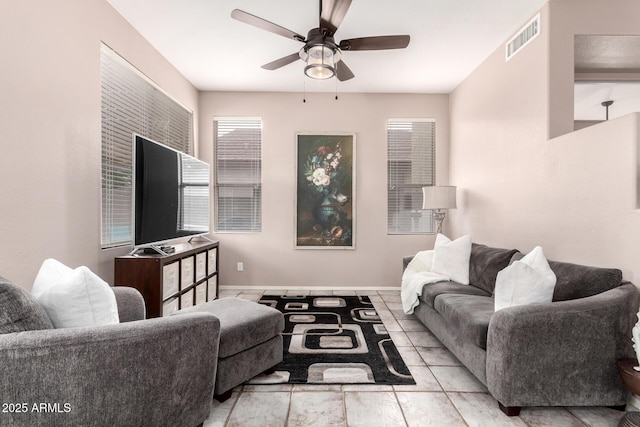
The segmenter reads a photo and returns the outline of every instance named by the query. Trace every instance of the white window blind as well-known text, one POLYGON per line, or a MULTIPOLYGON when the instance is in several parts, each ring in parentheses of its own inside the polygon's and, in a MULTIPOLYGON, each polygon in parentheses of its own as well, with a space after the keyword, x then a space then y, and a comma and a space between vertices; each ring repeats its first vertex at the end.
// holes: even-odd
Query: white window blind
POLYGON ((424 234, 433 232, 433 224, 431 211, 422 209, 422 186, 434 185, 435 173, 435 121, 431 119, 389 119, 387 123, 388 223, 388 234, 424 234))
POLYGON ((221 232, 256 232, 261 231, 261 144, 262 122, 260 118, 214 118, 215 181, 215 230, 221 232))
POLYGON ((210 170, 208 166, 191 157, 184 155, 180 155, 179 172, 180 204, 178 222, 178 230, 205 232, 209 231, 210 213, 209 193, 210 189, 209 184, 210 170))
POLYGON ((110 48, 103 44, 101 48, 101 109, 102 169, 101 244, 103 248, 130 244, 132 240, 132 136, 134 132, 183 152, 191 154, 193 143, 193 113, 171 98, 149 79, 110 48))

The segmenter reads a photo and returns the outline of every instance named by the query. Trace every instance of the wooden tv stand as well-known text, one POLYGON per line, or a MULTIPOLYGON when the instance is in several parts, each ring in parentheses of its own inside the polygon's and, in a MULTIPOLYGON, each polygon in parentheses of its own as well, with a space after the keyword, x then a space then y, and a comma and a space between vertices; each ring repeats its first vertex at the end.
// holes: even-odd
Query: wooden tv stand
POLYGON ((115 258, 115 267, 114 282, 115 286, 127 286, 136 288, 143 296, 145 301, 147 318, 166 316, 179 309, 203 303, 218 298, 218 287, 219 241, 214 242, 202 242, 184 243, 175 245, 175 252, 167 255, 156 255, 152 254, 120 256, 115 258))

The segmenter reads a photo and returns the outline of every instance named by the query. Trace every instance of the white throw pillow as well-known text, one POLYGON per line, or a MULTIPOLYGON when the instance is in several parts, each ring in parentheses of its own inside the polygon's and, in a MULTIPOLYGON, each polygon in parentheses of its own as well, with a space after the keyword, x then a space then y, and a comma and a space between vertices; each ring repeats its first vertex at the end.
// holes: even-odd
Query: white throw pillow
POLYGON ((62 281, 72 273, 73 269, 54 259, 46 259, 41 266, 39 271, 36 277, 31 291, 33 296, 37 298, 50 287, 53 283, 57 283, 62 281))
POLYGON ((500 271, 497 275, 494 293, 495 303, 495 311, 505 308, 521 305, 552 302, 553 294, 556 282, 556 277, 544 256, 542 248, 538 246, 523 258, 500 271))
POLYGON ((46 260, 36 278, 32 292, 38 301, 46 311, 55 327, 60 328, 94 326, 113 324, 119 323, 117 304, 114 293, 108 284, 86 267, 82 266, 73 270, 54 260, 46 260))
POLYGON ((463 284, 469 284, 469 266, 472 242, 470 236, 466 235, 452 241, 442 234, 438 234, 436 238, 432 263, 430 272, 436 273, 447 276, 453 281, 463 284))

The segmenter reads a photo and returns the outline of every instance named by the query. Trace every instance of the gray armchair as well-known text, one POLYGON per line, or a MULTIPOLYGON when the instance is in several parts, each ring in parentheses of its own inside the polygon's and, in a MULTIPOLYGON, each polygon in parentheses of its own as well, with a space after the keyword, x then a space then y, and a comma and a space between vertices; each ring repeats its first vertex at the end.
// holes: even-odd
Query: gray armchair
MULTIPOLYGON (((0 278, 0 404, 0 425, 21 426, 179 426, 194 427, 203 423, 210 412, 214 389, 220 330, 218 318, 208 313, 200 313, 144 320, 144 301, 136 289, 114 287, 121 323, 116 325, 80 328, 28 330, 19 325, 21 332, 7 332, 7 322, 17 320, 6 309, 15 311, 15 306, 6 299, 7 289, 32 304, 30 293, 0 278)), ((20 313, 16 316, 21 323, 25 316, 20 313)))

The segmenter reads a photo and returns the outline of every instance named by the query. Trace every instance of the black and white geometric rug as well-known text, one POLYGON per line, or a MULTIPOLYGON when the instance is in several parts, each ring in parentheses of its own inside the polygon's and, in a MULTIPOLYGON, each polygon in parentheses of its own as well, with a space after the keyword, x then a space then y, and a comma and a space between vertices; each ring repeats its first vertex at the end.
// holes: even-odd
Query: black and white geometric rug
POLYGON ((279 309, 285 316, 285 329, 283 334, 284 348, 284 359, 277 369, 276 376, 280 376, 280 382, 296 384, 380 384, 409 385, 416 384, 389 335, 369 298, 365 296, 279 296, 266 295, 258 302, 279 309))

